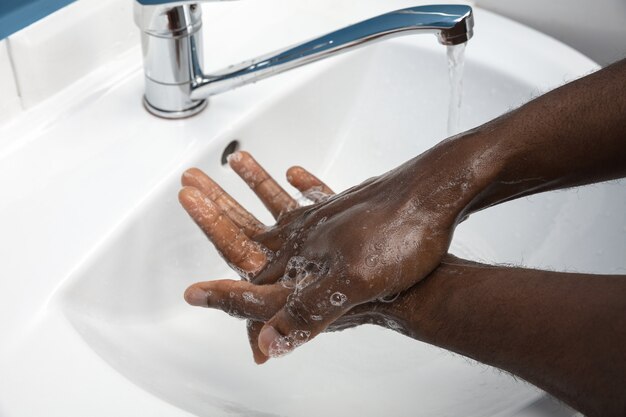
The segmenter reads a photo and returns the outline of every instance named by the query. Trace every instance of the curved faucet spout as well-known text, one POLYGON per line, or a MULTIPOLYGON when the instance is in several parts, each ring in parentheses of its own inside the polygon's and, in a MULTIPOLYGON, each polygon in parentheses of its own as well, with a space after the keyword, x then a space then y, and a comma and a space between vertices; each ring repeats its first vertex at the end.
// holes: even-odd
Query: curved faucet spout
POLYGON ((434 33, 443 45, 456 45, 467 41, 473 36, 473 16, 471 7, 463 5, 429 5, 403 9, 381 15, 343 28, 306 42, 253 59, 211 74, 202 74, 198 61, 193 65, 195 82, 191 90, 191 100, 201 100, 213 95, 238 87, 326 58, 363 46, 372 42, 398 36, 419 33, 434 33))
POLYGON ((295 68, 377 41, 401 35, 416 33, 435 33, 443 45, 454 45, 468 41, 472 37, 473 19, 471 7, 463 5, 433 5, 408 8, 381 15, 352 25, 306 42, 253 59, 211 74, 205 74, 202 68, 203 57, 201 8, 197 1, 187 0, 135 0, 135 21, 141 30, 144 60, 145 82, 144 104, 151 113, 162 117, 174 119, 194 115, 206 107, 208 97, 295 68))

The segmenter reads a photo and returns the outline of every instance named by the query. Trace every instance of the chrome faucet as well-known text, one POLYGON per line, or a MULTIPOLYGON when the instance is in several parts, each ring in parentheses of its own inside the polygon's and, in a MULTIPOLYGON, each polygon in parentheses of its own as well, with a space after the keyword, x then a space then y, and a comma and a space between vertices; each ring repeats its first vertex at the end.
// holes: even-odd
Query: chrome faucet
POLYGON ((412 33, 435 33, 442 45, 454 45, 467 42, 473 34, 473 16, 471 7, 463 5, 433 5, 413 7, 395 11, 371 18, 305 42, 255 58, 210 74, 205 74, 202 68, 203 57, 201 8, 197 1, 135 0, 135 23, 141 28, 145 78, 144 105, 150 112, 160 117, 176 119, 191 116, 203 110, 207 104, 208 97, 306 64, 342 53, 375 41, 412 33))

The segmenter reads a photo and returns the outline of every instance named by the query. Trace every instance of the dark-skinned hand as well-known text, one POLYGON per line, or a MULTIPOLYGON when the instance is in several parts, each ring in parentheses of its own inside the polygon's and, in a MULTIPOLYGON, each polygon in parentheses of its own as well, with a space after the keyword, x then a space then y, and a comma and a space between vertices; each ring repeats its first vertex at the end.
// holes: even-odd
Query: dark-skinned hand
MULTIPOLYGON (((461 182, 447 182, 445 187, 420 187, 430 191, 406 193, 406 188, 421 178, 423 185, 431 184, 438 179, 425 171, 416 176, 415 161, 333 196, 331 190, 320 181, 300 167, 292 167, 287 174, 288 181, 315 202, 312 206, 300 207, 247 152, 239 152, 230 157, 229 164, 251 187, 278 221, 275 226, 264 226, 199 169, 190 169, 183 176, 183 187, 179 196, 182 205, 210 239, 227 262, 255 284, 267 286, 268 291, 278 289, 286 296, 285 305, 263 325, 252 323, 249 332, 257 362, 261 362, 268 356, 277 356, 289 351, 321 333, 356 306, 390 298, 418 282, 437 266, 447 250, 453 229, 458 221, 459 213, 453 209, 457 202, 449 200, 450 188, 462 188, 461 182), (254 349, 256 338, 259 350, 254 349)), ((216 283, 197 283, 186 291, 186 300, 194 305, 209 306, 216 283)), ((243 285, 221 281, 221 285, 243 285)))

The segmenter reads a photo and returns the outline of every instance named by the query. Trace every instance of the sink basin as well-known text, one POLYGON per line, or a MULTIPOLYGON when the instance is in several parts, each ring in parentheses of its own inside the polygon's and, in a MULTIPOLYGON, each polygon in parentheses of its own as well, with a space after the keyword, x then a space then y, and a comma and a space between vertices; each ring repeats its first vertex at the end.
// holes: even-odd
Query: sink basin
MULTIPOLYGON (((511 416, 544 396, 541 391, 500 372, 380 328, 367 326, 322 336, 287 357, 256 367, 249 351, 244 323, 215 311, 188 307, 181 298, 185 288, 195 281, 235 277, 177 203, 179 177, 185 167, 199 166, 269 225, 272 220, 244 183, 220 161, 223 151, 234 140, 251 153, 287 188, 283 172, 296 163, 309 169, 338 191, 392 168, 446 138, 448 83, 445 51, 431 36, 395 39, 215 98, 207 112, 193 119, 173 122, 155 119, 140 108, 141 75, 137 67, 105 91, 97 90, 82 108, 73 107, 34 136, 53 142, 84 143, 73 166, 55 169, 46 184, 51 189, 27 191, 12 187, 17 203, 0 208, 14 217, 1 221, 18 239, 4 249, 23 252, 7 271, 26 270, 45 281, 32 298, 40 301, 31 313, 14 301, 4 308, 15 316, 19 325, 5 324, 4 332, 13 335, 0 360, 1 415, 17 415, 109 415, 292 416, 344 415, 375 416, 511 416), (43 227, 39 266, 23 266, 28 239, 20 240, 19 227, 43 227), (43 194, 46 217, 34 220, 37 210, 25 204, 43 194), (82 127, 94 133, 85 143, 65 135, 82 127), (34 387, 43 392, 36 403, 26 401, 34 387), (124 130, 101 121, 123 119, 124 130)), ((455 255, 481 261, 604 273, 625 271, 626 184, 616 182, 520 199, 475 215, 457 229, 451 249, 455 255)), ((476 37, 468 44, 461 117, 463 129, 479 125, 553 87, 596 68, 592 62, 551 39, 492 14, 476 10, 476 37)), ((41 162, 57 149, 38 139, 7 156, 6 172, 26 156, 41 162)), ((10 287, 0 298, 21 295, 10 287)))

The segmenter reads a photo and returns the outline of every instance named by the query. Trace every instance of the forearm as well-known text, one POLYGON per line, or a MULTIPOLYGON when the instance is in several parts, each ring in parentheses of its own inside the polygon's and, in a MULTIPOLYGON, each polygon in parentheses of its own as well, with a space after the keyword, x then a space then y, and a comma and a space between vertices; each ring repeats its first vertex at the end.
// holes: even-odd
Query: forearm
POLYGON ((407 292, 394 304, 396 313, 391 313, 412 337, 464 355, 512 373, 543 389, 589 416, 626 416, 626 284, 626 277, 572 274, 480 265, 454 259, 445 262, 424 281, 407 292))
POLYGON ((458 184, 447 192, 459 198, 455 207, 459 218, 498 203, 533 193, 626 177, 626 59, 616 64, 554 90, 490 122, 464 134, 446 140, 414 160, 415 188, 431 184, 438 185, 458 184), (433 172, 424 172, 424 165, 433 165, 433 172), (424 164, 426 158, 430 164, 424 164))
POLYGON ((614 65, 552 91, 530 102, 487 126, 493 141, 499 142, 503 166, 490 185, 475 202, 474 211, 496 203, 523 195, 555 189, 570 187, 619 178, 626 176, 626 59, 614 65))

